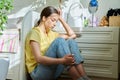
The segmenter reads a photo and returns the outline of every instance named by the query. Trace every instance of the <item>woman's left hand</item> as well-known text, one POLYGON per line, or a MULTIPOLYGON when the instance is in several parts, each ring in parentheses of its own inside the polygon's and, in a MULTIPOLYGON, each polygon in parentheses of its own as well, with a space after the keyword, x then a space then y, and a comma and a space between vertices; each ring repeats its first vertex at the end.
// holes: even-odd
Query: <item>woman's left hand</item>
POLYGON ((58 11, 59 13, 59 18, 62 18, 62 11, 59 7, 58 11))

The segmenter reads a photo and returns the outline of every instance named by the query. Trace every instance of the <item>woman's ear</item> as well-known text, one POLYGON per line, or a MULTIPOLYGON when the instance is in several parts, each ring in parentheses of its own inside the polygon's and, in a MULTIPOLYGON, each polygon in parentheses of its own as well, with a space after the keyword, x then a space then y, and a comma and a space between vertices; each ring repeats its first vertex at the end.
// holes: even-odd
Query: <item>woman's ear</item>
POLYGON ((46 17, 44 15, 42 18, 43 23, 46 19, 46 17))

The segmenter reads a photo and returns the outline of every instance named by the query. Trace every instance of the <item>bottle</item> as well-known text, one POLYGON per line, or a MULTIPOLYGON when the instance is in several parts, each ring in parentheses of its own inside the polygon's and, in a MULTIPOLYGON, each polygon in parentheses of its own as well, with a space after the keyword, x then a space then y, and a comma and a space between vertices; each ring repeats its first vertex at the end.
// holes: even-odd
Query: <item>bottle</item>
POLYGON ((84 27, 87 27, 88 25, 88 18, 87 20, 85 16, 84 19, 83 23, 84 27))

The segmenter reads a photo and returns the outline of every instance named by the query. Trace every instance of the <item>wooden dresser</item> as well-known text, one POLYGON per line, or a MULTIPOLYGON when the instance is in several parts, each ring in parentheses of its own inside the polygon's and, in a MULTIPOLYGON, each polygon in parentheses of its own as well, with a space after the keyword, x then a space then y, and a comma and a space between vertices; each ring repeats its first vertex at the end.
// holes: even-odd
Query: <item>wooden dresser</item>
MULTIPOLYGON (((85 69, 87 74, 88 74, 88 76, 102 77, 118 79, 118 73, 120 73, 120 60, 119 62, 120 58, 120 28, 118 27, 86 27, 80 32, 75 32, 81 37, 77 37, 76 42, 77 42, 81 52, 81 54, 84 58, 85 59, 84 64, 85 69)), ((57 80, 59 80, 66 79, 71 80, 70 75, 69 77, 65 71, 60 77, 61 78, 57 80)))
POLYGON ((119 67, 119 63, 120 55, 119 57, 120 51, 120 28, 118 27, 87 27, 82 29, 84 30, 79 34, 82 35, 78 38, 76 40, 79 46, 81 53, 84 56, 85 60, 85 64, 84 62, 85 69, 88 75, 93 76, 105 77, 114 78, 118 78, 118 73, 120 72, 119 69, 120 65, 119 67))

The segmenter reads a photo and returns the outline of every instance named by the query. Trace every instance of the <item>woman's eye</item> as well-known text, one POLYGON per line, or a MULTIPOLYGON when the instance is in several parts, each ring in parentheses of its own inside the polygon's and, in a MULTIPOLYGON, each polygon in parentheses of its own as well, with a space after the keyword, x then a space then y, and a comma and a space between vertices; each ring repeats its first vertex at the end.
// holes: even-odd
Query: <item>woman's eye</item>
POLYGON ((52 19, 50 19, 54 22, 56 20, 52 19))
POLYGON ((57 21, 55 19, 51 19, 52 23, 53 22, 57 21))

